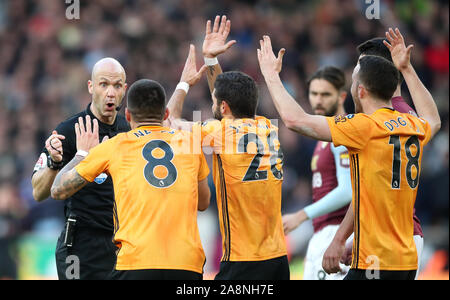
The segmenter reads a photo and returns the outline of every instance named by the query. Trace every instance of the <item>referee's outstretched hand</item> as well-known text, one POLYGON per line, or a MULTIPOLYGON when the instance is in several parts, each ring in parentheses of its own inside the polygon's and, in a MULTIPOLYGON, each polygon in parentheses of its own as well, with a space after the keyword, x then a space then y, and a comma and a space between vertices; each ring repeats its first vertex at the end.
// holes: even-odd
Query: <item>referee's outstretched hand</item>
POLYGON ((91 121, 91 117, 87 114, 85 124, 82 117, 78 117, 78 123, 75 124, 76 142, 77 150, 80 150, 88 152, 92 148, 99 144, 99 131, 97 118, 91 121))

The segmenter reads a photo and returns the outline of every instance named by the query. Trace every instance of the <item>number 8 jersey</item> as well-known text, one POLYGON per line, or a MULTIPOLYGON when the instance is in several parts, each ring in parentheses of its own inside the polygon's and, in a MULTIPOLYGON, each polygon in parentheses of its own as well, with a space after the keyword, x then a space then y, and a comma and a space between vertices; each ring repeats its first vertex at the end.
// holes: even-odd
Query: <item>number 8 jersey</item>
POLYGON ((287 254, 281 215, 281 198, 283 174, 282 172, 283 156, 278 138, 278 128, 272 124, 270 120, 263 117, 257 117, 253 119, 229 119, 215 120, 204 122, 201 127, 193 127, 194 136, 201 130, 202 142, 206 154, 210 150, 213 154, 213 176, 215 185, 223 250, 222 261, 261 261, 283 256, 287 254))
POLYGON ((110 174, 113 180, 115 199, 115 232, 114 239, 120 248, 117 258, 116 270, 161 269, 178 269, 202 273, 205 257, 200 238, 197 223, 198 195, 198 182, 205 179, 210 173, 204 156, 201 151, 200 140, 195 141, 191 132, 176 130, 158 126, 141 126, 126 133, 122 133, 90 150, 89 155, 75 168, 79 175, 89 181, 93 181, 97 175, 103 172, 110 174))
POLYGON ((417 270, 417 255, 413 235, 413 211, 417 193, 423 148, 431 138, 431 132, 429 124, 425 121, 409 114, 401 113, 388 108, 382 108, 370 115, 360 114, 327 118, 333 141, 335 146, 345 145, 349 151, 353 192, 352 202, 354 215, 354 238, 352 260, 352 269, 405 270, 417 270))

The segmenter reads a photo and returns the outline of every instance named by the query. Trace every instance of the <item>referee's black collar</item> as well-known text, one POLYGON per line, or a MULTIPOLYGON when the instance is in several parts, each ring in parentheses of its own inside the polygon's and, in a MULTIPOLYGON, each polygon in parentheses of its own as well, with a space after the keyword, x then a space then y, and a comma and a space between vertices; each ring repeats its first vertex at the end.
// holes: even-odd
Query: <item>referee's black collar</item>
POLYGON ((111 125, 105 123, 98 119, 93 113, 91 109, 91 104, 93 103, 89 103, 85 111, 86 114, 93 118, 97 119, 100 126, 104 126, 112 129, 117 130, 118 126, 118 114, 117 114, 113 124, 111 125))

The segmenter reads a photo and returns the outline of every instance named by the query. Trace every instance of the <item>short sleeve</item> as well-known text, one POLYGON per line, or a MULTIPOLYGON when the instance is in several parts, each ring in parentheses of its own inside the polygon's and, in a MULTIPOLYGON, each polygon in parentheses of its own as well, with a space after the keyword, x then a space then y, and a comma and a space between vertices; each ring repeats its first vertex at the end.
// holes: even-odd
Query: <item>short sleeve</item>
POLYGON ((352 114, 345 116, 327 117, 327 121, 329 126, 334 146, 345 146, 351 151, 357 152, 364 148, 367 143, 370 139, 372 132, 371 126, 373 122, 367 115, 363 114, 352 114))
POLYGON ((431 126, 430 125, 427 121, 422 118, 418 118, 420 121, 423 127, 424 133, 423 145, 425 146, 430 140, 432 136, 431 126))
POLYGON ((90 150, 88 156, 75 167, 75 169, 81 177, 90 182, 94 181, 96 177, 102 173, 107 172, 110 164, 110 153, 113 153, 113 148, 115 139, 113 138, 102 143, 98 145, 90 150))
POLYGON ((210 171, 205 157, 203 153, 201 154, 200 155, 200 164, 198 176, 198 181, 201 181, 208 177, 210 171))

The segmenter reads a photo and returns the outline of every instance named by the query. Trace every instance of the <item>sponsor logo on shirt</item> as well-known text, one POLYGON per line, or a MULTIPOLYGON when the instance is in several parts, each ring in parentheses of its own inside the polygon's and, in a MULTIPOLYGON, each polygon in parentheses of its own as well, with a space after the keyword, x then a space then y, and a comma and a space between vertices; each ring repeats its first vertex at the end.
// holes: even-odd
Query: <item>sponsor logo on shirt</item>
POLYGON ((102 173, 97 177, 96 177, 94 181, 95 181, 95 183, 99 184, 99 185, 103 183, 104 183, 108 176, 107 174, 103 173, 102 173))

